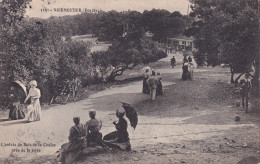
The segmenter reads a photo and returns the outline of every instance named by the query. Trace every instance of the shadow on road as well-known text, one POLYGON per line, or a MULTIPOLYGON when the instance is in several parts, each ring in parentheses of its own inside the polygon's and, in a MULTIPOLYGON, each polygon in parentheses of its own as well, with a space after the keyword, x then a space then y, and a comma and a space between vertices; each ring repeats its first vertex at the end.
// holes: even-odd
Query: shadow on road
MULTIPOLYGON (((22 119, 24 120, 8 120, 10 121, 3 123, 5 124, 0 124, 0 126, 8 126, 17 124, 21 124, 28 123, 28 120, 26 119, 22 119)), ((2 119, 0 120, 4 120, 6 119, 2 119)))

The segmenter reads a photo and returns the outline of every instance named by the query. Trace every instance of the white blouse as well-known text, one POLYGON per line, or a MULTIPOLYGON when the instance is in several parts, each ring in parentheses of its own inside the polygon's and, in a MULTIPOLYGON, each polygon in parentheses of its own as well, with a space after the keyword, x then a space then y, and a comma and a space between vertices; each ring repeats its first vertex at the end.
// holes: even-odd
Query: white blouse
POLYGON ((41 96, 40 90, 37 88, 30 88, 28 96, 32 97, 33 98, 40 98, 41 96))

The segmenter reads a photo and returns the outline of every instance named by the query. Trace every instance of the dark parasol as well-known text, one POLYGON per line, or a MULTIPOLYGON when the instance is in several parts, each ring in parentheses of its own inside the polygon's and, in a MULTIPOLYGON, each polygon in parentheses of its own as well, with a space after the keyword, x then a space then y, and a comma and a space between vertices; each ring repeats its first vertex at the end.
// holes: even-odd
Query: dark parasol
POLYGON ((22 101, 26 98, 27 94, 27 91, 25 85, 21 82, 17 80, 18 81, 14 81, 11 83, 11 87, 15 88, 13 89, 15 90, 11 90, 12 98, 16 101, 22 101))
POLYGON ((136 127, 138 122, 138 118, 136 110, 129 104, 127 103, 121 102, 122 104, 122 106, 125 110, 126 116, 129 120, 131 125, 135 130, 136 127))

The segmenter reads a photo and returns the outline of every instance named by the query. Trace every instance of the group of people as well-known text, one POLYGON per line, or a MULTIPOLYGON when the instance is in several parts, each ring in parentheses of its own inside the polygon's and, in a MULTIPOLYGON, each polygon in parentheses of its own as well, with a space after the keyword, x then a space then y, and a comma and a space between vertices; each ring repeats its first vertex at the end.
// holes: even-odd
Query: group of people
POLYGON ((115 125, 116 131, 110 133, 106 135, 102 138, 102 134, 100 131, 102 126, 102 122, 96 119, 96 110, 90 110, 89 113, 90 120, 83 124, 80 123, 80 117, 73 117, 73 122, 76 124, 70 128, 69 135, 69 142, 62 145, 60 153, 60 161, 66 163, 70 163, 75 160, 84 155, 84 149, 91 147, 100 146, 109 152, 113 148, 118 148, 124 150, 131 151, 130 141, 127 129, 127 121, 124 119, 125 111, 124 109, 117 109, 116 114, 118 121, 112 123, 115 125))
POLYGON ((155 100, 155 97, 163 94, 162 84, 161 80, 162 80, 161 76, 159 72, 155 73, 154 69, 153 71, 152 69, 151 74, 149 69, 146 69, 144 75, 143 82, 143 86, 142 93, 146 94, 150 94, 151 100, 155 100))
MULTIPOLYGON (((35 80, 31 80, 29 84, 30 85, 30 89, 24 101, 25 104, 30 98, 30 105, 27 107, 28 111, 28 122, 39 121, 40 121, 41 117, 41 108, 39 98, 41 97, 41 93, 39 89, 35 87, 37 87, 37 83, 35 80)), ((23 112, 22 107, 20 103, 23 96, 21 96, 22 94, 17 92, 14 88, 15 87, 11 87, 9 96, 10 98, 10 102, 9 109, 10 107, 9 115, 9 119, 14 120, 20 119, 24 119, 25 117, 24 110, 23 112)), ((25 95, 26 95, 26 93, 22 93, 25 95)), ((26 91, 27 90, 23 91, 26 92, 26 91)))
POLYGON ((191 56, 188 57, 188 59, 185 55, 182 62, 183 65, 182 66, 183 73, 182 74, 182 80, 186 80, 188 79, 192 80, 193 78, 193 64, 191 56))

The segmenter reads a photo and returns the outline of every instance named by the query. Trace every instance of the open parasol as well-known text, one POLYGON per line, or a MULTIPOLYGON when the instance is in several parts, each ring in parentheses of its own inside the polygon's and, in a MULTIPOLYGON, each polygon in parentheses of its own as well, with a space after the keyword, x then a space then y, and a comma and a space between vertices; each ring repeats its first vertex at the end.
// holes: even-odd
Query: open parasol
POLYGON ((138 118, 137 113, 133 107, 129 104, 127 103, 121 102, 122 104, 122 106, 125 110, 126 116, 129 120, 131 125, 135 130, 136 127, 138 122, 138 118))
POLYGON ((13 95, 15 98, 16 99, 20 100, 20 101, 25 99, 27 95, 27 91, 25 85, 21 82, 17 80, 18 81, 13 81, 11 84, 12 87, 14 87, 13 95))

